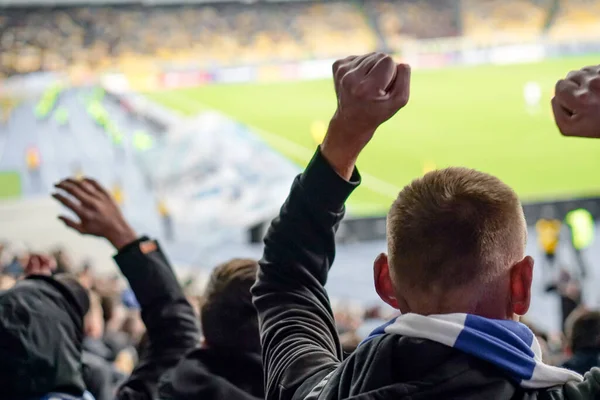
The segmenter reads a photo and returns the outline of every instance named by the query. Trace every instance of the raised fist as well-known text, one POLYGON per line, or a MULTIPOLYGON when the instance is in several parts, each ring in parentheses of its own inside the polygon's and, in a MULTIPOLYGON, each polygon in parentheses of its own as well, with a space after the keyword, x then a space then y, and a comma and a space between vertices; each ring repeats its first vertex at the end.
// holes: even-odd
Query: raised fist
POLYGON ((556 85, 554 98, 552 100, 552 107, 556 123, 561 133, 566 136, 600 138, 600 66, 594 66, 590 67, 586 67, 578 71, 573 71, 568 74, 566 78, 558 81, 556 85))
POLYGON ((410 89, 410 67, 405 64, 396 64, 390 56, 380 53, 371 53, 363 56, 352 56, 335 62, 333 66, 334 81, 337 98, 337 110, 330 124, 328 132, 321 148, 324 155, 328 160, 341 175, 348 177, 348 169, 352 169, 357 156, 372 137, 379 126, 394 115, 408 103, 410 89))
POLYGON ((404 64, 396 64, 390 56, 380 53, 372 53, 362 56, 352 56, 345 59, 336 61, 333 65, 334 82, 338 101, 337 116, 345 120, 352 121, 353 126, 372 131, 393 116, 396 112, 407 104, 409 98, 410 68, 404 64))

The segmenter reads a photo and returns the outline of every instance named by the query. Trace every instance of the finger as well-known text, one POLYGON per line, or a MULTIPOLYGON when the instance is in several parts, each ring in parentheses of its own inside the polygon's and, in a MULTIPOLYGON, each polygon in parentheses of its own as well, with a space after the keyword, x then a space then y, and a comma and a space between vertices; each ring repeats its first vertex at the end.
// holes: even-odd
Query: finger
POLYGON ((411 67, 407 64, 398 64, 396 67, 396 75, 394 80, 388 90, 388 94, 389 98, 394 102, 395 107, 399 108, 404 107, 408 102, 410 97, 411 67))
POLYGON ((373 68, 382 58, 386 57, 386 55, 382 53, 377 53, 373 52, 365 56, 356 67, 357 72, 364 77, 365 77, 370 73, 373 68))
POLYGON ((591 91, 595 92, 596 94, 600 93, 600 75, 590 79, 589 83, 589 87, 591 91))
POLYGON ((591 66, 588 66, 583 68, 582 70, 593 74, 597 74, 600 73, 600 65, 595 65, 591 66))
POLYGON ((556 97, 552 97, 551 104, 554 116, 555 122, 560 132, 564 135, 568 136, 570 120, 572 113, 563 107, 558 101, 556 97))
POLYGON ((35 254, 34 254, 29 257, 29 259, 26 268, 26 272, 30 274, 32 273, 40 267, 41 263, 40 264, 39 256, 35 254))
POLYGON ((59 216, 58 219, 60 220, 67 226, 82 234, 84 234, 85 233, 83 228, 81 224, 65 216, 59 216))
POLYGON ((79 201, 86 206, 90 206, 94 204, 94 197, 90 195, 87 191, 82 188, 82 183, 71 179, 66 179, 54 186, 61 189, 68 193, 79 201))
POLYGON ((334 75, 336 72, 341 66, 346 64, 352 61, 358 57, 359 56, 348 56, 348 57, 341 59, 336 60, 333 64, 332 68, 334 75))
POLYGON ((80 204, 76 203, 72 200, 65 196, 59 193, 54 193, 53 192, 52 197, 58 201, 63 205, 72 211, 81 218, 83 214, 83 208, 80 204))
POLYGON ((570 110, 566 108, 562 105, 557 97, 554 97, 551 102, 556 124, 560 132, 565 136, 577 136, 581 120, 581 114, 573 114, 570 110))
POLYGON ((378 57, 376 62, 367 76, 364 81, 375 90, 380 91, 378 94, 385 95, 386 90, 390 87, 396 76, 396 64, 390 56, 382 55, 382 57, 378 57))
POLYGON ((106 189, 99 183, 95 180, 91 178, 86 177, 85 179, 84 177, 84 183, 86 183, 92 186, 94 190, 94 191, 107 197, 110 197, 110 195, 106 189))
MULTIPOLYGON (((351 56, 339 61, 337 67, 334 63, 334 81, 336 92, 339 96, 339 90, 342 85, 342 82, 348 74, 351 71, 355 70, 356 66, 360 64, 364 58, 368 56, 367 54, 362 56, 351 56)), ((355 81, 355 78, 350 78, 350 80, 355 81)), ((348 79, 345 80, 348 81, 348 79)))
POLYGON ((567 79, 565 80, 559 80, 555 87, 555 98, 558 103, 572 113, 580 106, 579 102, 575 94, 578 91, 579 87, 576 82, 567 79))
POLYGON ((336 60, 333 64, 332 69, 334 80, 339 82, 341 79, 350 68, 353 61, 359 57, 357 56, 350 56, 343 59, 336 60))
POLYGON ((585 72, 580 70, 575 70, 577 71, 570 71, 567 75, 566 79, 571 81, 575 83, 579 86, 580 86, 584 83, 586 74, 585 72))

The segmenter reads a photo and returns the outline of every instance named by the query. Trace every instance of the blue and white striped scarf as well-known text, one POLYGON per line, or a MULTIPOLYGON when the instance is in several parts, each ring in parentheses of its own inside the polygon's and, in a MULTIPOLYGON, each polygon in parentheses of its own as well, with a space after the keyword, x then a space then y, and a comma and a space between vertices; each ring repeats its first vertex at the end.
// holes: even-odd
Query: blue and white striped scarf
POLYGON ((579 382, 583 380, 582 376, 569 370, 548 365, 543 363, 540 345, 534 335, 528 327, 519 322, 507 320, 493 320, 469 314, 451 314, 426 316, 415 314, 404 314, 374 330, 365 341, 383 334, 395 334, 410 337, 425 339, 440 343, 489 362, 493 364, 503 371, 523 388, 538 389, 561 385, 571 381, 579 382))

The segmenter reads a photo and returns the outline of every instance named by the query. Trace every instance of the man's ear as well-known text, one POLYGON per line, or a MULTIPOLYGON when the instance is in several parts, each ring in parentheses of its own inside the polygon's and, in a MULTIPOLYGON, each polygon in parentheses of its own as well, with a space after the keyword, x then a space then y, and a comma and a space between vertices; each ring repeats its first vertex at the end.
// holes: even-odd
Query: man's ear
POLYGON ((383 301, 395 309, 400 309, 396 297, 395 292, 390 275, 388 259, 387 254, 382 253, 374 260, 374 281, 376 292, 383 301))
POLYGON ((522 316, 526 314, 530 307, 531 295, 531 288, 532 282, 534 261, 532 257, 526 256, 524 259, 512 266, 510 274, 511 308, 512 313, 522 316))

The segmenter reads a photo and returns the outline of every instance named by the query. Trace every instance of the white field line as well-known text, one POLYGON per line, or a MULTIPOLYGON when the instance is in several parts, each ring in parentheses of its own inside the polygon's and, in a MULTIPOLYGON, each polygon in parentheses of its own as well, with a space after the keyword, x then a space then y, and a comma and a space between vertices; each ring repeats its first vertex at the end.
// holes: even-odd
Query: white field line
MULTIPOLYGON (((268 138, 268 141, 285 152, 295 157, 300 158, 307 162, 312 158, 315 150, 299 144, 287 138, 255 127, 244 123, 248 127, 255 132, 259 132, 261 136, 268 138)), ((363 179, 362 185, 375 193, 388 197, 395 200, 401 188, 395 185, 380 179, 368 173, 360 171, 363 179)), ((168 94, 169 98, 172 102, 182 105, 186 110, 190 110, 190 103, 194 104, 200 108, 217 112, 222 113, 221 111, 212 109, 196 99, 184 93, 178 93, 178 95, 168 94)))

